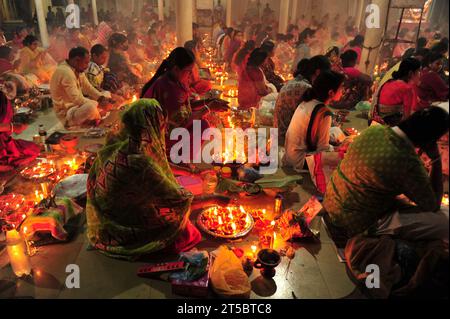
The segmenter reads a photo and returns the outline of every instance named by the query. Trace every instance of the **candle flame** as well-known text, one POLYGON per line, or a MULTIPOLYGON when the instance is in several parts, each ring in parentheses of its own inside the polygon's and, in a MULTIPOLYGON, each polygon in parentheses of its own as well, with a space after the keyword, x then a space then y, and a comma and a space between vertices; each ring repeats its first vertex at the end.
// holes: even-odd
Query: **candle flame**
POLYGON ((449 206, 449 196, 448 194, 444 194, 443 198, 442 199, 442 205, 447 206, 449 206))

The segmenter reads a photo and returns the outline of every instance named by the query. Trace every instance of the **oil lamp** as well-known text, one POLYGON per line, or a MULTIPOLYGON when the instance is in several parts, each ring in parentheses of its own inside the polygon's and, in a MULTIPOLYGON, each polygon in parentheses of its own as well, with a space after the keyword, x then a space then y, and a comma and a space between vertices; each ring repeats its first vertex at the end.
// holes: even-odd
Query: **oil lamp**
POLYGON ((10 260, 11 266, 13 271, 17 277, 21 277, 25 275, 30 275, 32 270, 31 265, 30 259, 27 253, 27 246, 21 234, 15 229, 11 229, 6 231, 6 236, 7 252, 10 260))
POLYGON ((256 259, 257 246, 255 245, 253 245, 251 246, 252 254, 253 259, 256 259))
POLYGON ((448 207, 449 207, 449 194, 444 194, 443 198, 442 199, 442 205, 448 207))

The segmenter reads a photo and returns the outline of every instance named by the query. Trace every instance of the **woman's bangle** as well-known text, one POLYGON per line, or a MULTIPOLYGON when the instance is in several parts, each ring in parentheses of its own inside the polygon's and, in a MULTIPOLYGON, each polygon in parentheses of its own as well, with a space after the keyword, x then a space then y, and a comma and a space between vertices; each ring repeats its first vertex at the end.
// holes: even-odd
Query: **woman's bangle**
POLYGON ((207 104, 204 105, 204 106, 208 112, 209 113, 211 113, 211 111, 207 104))
POLYGON ((13 122, 10 122, 11 132, 12 133, 14 133, 14 126, 13 122))

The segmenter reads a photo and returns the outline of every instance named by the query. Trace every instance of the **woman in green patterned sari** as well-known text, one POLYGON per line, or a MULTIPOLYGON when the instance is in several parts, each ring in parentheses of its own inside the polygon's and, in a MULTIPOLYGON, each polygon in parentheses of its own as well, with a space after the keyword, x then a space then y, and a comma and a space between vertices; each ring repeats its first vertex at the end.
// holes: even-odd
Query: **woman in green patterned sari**
POLYGON ((90 172, 88 183, 88 197, 87 210, 88 238, 91 245, 108 256, 125 259, 135 259, 154 252, 165 250, 185 251, 191 248, 201 240, 201 236, 197 229, 189 222, 190 208, 193 198, 192 194, 178 184, 167 162, 164 137, 168 118, 157 101, 152 99, 143 99, 128 106, 122 115, 122 128, 119 135, 110 140, 100 152, 90 172))

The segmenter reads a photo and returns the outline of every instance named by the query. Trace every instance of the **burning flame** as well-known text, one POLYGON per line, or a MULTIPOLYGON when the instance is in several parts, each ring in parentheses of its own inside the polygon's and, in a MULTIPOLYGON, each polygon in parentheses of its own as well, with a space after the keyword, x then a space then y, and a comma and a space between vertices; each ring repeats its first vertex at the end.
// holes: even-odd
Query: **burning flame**
POLYGON ((442 199, 442 204, 443 206, 447 206, 448 208, 449 204, 449 196, 448 194, 444 194, 443 198, 442 199))
POLYGON ((239 207, 223 207, 217 206, 206 210, 202 213, 201 218, 202 224, 209 230, 219 235, 235 236, 245 230, 250 226, 251 222, 250 216, 243 208, 239 207))

